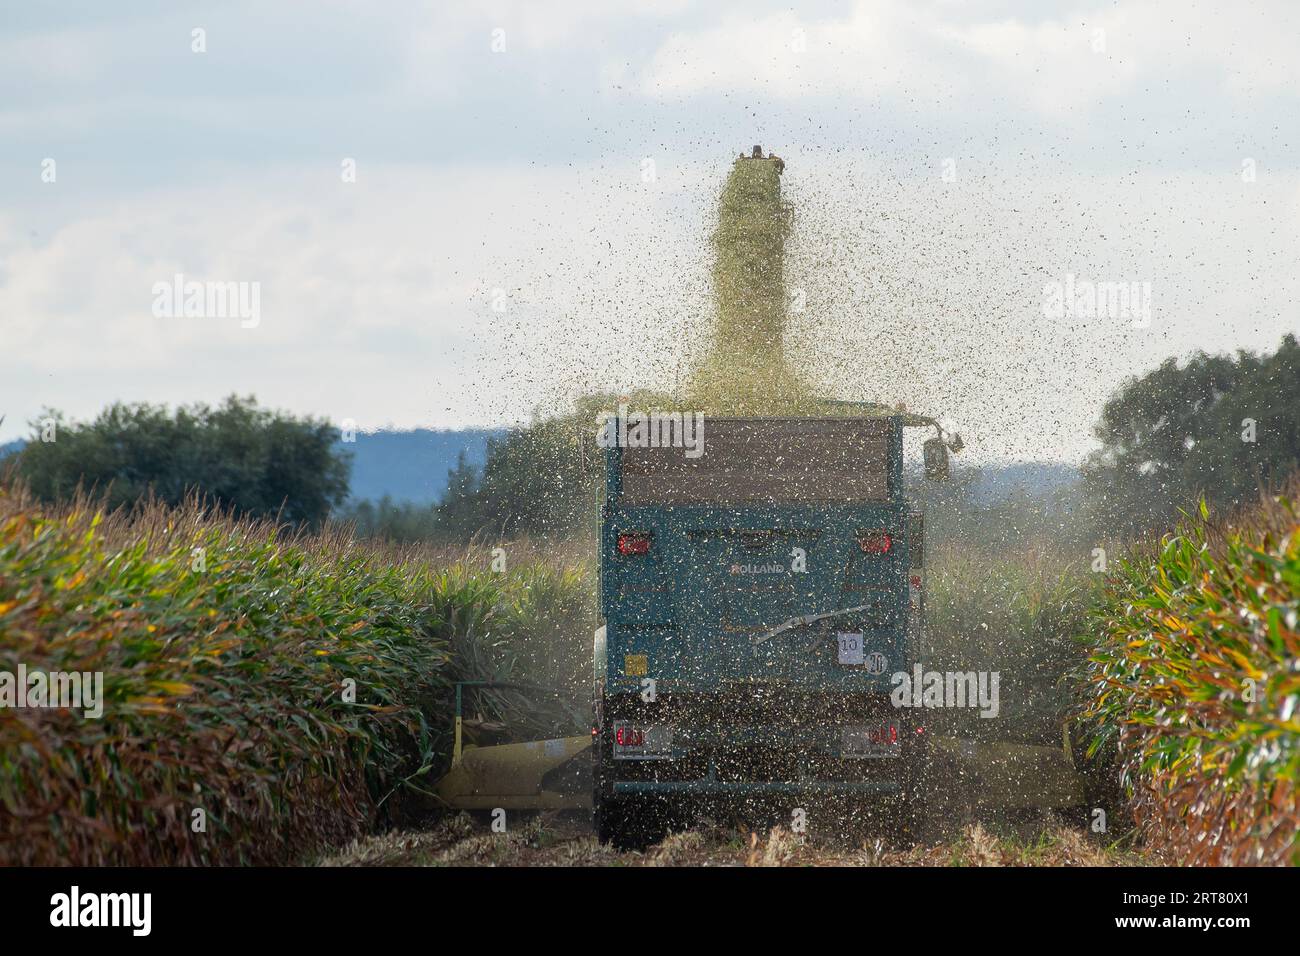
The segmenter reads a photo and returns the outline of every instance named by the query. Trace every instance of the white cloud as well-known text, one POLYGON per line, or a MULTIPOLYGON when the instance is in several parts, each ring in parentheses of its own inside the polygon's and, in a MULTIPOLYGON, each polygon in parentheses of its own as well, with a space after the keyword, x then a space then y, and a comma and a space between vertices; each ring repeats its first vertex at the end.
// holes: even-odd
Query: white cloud
POLYGON ((934 31, 904 3, 859 3, 846 19, 807 20, 793 13, 780 13, 755 19, 732 16, 720 24, 695 32, 677 32, 665 39, 643 75, 642 90, 649 96, 683 96, 706 92, 723 93, 759 92, 782 99, 841 94, 874 99, 889 90, 930 97, 944 88, 936 71, 916 55, 934 35, 934 31))
POLYGON ((1295 90, 1298 73, 1294 55, 1294 12, 1284 5, 1203 13, 1174 0, 1120 6, 1100 5, 1055 17, 1023 16, 971 21, 972 13, 945 3, 920 3, 909 0, 859 0, 845 16, 814 19, 783 13, 750 19, 737 16, 694 31, 677 31, 663 41, 642 75, 642 91, 652 97, 755 93, 786 99, 845 96, 872 101, 887 98, 923 109, 952 94, 988 109, 997 101, 1018 102, 1046 115, 1066 114, 1143 90, 1142 84, 1176 71, 1210 71, 1210 81, 1230 91, 1295 90))
POLYGON ((1133 87, 1138 70, 1133 41, 1127 30, 1128 18, 1124 13, 1103 13, 1082 22, 1076 19, 1027 23, 1011 19, 969 27, 945 32, 956 48, 974 51, 982 60, 992 86, 1030 105, 1041 114, 1066 118, 1106 98, 1122 95, 1133 87))

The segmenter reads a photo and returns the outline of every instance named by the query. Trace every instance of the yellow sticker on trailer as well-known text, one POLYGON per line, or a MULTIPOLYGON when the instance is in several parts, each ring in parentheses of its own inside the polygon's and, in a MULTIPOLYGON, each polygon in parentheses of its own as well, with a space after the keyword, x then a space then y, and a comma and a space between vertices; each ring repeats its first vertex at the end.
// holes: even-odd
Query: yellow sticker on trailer
POLYGON ((645 676, 648 672, 648 664, 647 655, 643 654, 626 654, 624 661, 624 675, 630 677, 636 677, 645 676))

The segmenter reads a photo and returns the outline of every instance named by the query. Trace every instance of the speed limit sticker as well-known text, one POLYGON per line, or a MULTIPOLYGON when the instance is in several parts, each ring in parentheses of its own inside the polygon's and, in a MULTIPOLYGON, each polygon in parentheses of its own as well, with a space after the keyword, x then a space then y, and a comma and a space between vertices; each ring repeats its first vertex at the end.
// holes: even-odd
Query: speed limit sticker
POLYGON ((878 651, 874 651, 867 655, 865 660, 867 673, 874 675, 884 674, 887 664, 887 660, 884 654, 878 651))

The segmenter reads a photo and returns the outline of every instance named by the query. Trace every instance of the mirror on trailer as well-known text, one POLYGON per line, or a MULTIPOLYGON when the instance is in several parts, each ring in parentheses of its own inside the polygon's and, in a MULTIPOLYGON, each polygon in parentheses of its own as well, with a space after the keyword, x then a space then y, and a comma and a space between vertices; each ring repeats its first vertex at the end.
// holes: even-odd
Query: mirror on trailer
POLYGON ((941 437, 932 437, 924 442, 923 447, 924 473, 927 479, 937 481, 947 480, 949 473, 949 463, 948 450, 941 437))

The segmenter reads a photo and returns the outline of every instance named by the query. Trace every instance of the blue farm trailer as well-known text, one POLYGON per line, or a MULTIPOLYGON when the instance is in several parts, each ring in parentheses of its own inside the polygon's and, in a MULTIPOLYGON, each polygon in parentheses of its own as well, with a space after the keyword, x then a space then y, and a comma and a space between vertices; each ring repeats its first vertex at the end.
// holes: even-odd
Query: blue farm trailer
POLYGON ((890 705, 891 674, 910 671, 921 652, 923 527, 903 495, 903 417, 708 419, 700 448, 610 446, 606 452, 606 483, 600 534, 600 625, 595 638, 592 798, 599 839, 633 844, 666 815, 718 801, 778 803, 790 807, 831 801, 853 812, 886 808, 907 824, 923 812, 927 739, 920 713, 890 705))

